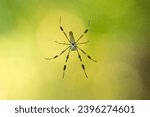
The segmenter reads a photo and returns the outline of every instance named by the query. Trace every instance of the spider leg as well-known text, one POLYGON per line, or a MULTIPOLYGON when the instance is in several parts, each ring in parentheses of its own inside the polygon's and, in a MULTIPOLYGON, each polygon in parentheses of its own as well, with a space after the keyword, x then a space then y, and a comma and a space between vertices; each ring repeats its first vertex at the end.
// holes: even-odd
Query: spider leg
POLYGON ((78 49, 77 47, 77 51, 78 57, 81 63, 82 68, 85 74, 86 78, 88 78, 87 74, 85 70, 85 67, 82 61, 82 59, 79 53, 78 49))
POLYGON ((84 32, 78 39, 75 43, 77 43, 88 31, 88 30, 87 28, 84 32))
POLYGON ((92 59, 89 55, 85 54, 87 53, 85 52, 80 48, 77 46, 77 49, 78 47, 80 51, 81 49, 81 53, 82 52, 91 60, 95 62, 96 62, 96 61, 92 59))
POLYGON ((69 39, 63 28, 61 25, 61 17, 60 15, 59 24, 60 22, 60 27, 61 31, 62 31, 69 42, 71 41, 69 39))
POLYGON ((55 40, 56 43, 64 45, 71 45, 68 43, 63 43, 56 41, 55 40))
POLYGON ((87 40, 86 42, 76 43, 76 45, 83 44, 89 43, 88 42, 87 40))
POLYGON ((69 58, 70 53, 70 49, 69 48, 68 55, 67 53, 65 64, 63 68, 63 79, 64 77, 65 72, 66 68, 66 65, 69 58))
MULTIPOLYGON (((84 32, 78 39, 75 43, 76 43, 88 32, 88 27, 84 32)), ((90 23, 90 19, 89 22, 88 26, 89 28, 90 23)))
POLYGON ((59 54, 54 56, 54 57, 50 58, 46 58, 44 59, 49 60, 54 59, 58 57, 66 51, 70 46, 68 47, 59 54))

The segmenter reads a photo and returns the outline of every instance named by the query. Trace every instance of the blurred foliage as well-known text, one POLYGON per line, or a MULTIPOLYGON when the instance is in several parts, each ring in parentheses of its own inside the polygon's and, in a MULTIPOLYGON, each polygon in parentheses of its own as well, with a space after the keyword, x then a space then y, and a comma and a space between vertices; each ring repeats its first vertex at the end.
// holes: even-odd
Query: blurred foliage
POLYGON ((0 99, 150 99, 150 39, 149 27, 150 25, 150 0, 101 0, 97 1, 89 0, 56 0, 10 0, 0 0, 0 99), (89 31, 80 42, 89 40, 89 43, 81 46, 91 56, 99 62, 93 63, 81 53, 89 79, 85 77, 76 53, 72 51, 70 56, 65 74, 65 79, 62 79, 62 71, 65 61, 66 53, 55 60, 47 61, 43 58, 48 57, 52 57, 63 50, 66 47, 54 43, 54 41, 67 42, 63 34, 59 28, 59 17, 62 16, 62 25, 66 32, 73 30, 76 39, 81 35, 88 26, 88 22, 90 19, 89 31))

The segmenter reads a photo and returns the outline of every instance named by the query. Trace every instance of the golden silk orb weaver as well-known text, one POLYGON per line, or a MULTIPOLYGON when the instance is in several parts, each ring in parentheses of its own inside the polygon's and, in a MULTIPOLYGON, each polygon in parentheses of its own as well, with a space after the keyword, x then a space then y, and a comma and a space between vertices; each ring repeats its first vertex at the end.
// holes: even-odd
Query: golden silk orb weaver
POLYGON ((66 65, 69 58, 69 57, 71 51, 76 51, 78 55, 78 57, 81 63, 81 66, 83 70, 86 77, 87 79, 88 77, 88 76, 85 70, 85 67, 82 61, 81 55, 80 55, 79 51, 80 51, 85 55, 91 60, 94 62, 97 62, 89 56, 85 51, 81 49, 78 45, 83 44, 85 44, 89 41, 78 43, 81 38, 88 32, 88 27, 81 36, 76 40, 75 41, 74 35, 72 31, 69 31, 69 38, 61 25, 61 16, 59 20, 60 28, 60 29, 63 33, 67 39, 69 43, 63 43, 56 41, 55 42, 62 45, 67 45, 69 46, 65 49, 59 54, 54 56, 55 57, 50 58, 46 58, 44 59, 49 60, 57 58, 68 50, 68 53, 66 57, 65 64, 63 68, 63 77, 64 79, 65 71, 67 66, 66 65))

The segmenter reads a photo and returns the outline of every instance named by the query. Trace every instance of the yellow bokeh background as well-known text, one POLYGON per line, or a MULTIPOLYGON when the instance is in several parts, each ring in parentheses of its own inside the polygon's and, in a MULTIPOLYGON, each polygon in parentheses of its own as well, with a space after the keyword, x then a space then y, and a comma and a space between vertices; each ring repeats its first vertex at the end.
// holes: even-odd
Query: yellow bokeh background
POLYGON ((0 3, 0 99, 81 99, 150 99, 150 53, 149 38, 150 36, 148 32, 150 21, 150 16, 149 14, 150 8, 146 0, 137 2, 133 0, 129 1, 117 0, 112 1, 108 0, 95 1, 90 0, 70 1, 65 0, 63 1, 44 0, 42 1, 38 0, 32 1, 28 0, 24 1, 16 0, 12 1, 8 0, 1 0, 0 3), (64 79, 62 79, 63 68, 67 54, 67 52, 55 59, 49 61, 44 59, 47 57, 53 57, 66 48, 66 45, 60 45, 54 42, 57 41, 67 43, 67 40, 59 27, 59 19, 61 15, 61 24, 68 36, 68 31, 73 31, 76 40, 78 38, 84 33, 85 29, 89 28, 88 32, 79 42, 90 41, 86 44, 78 46, 88 53, 91 57, 97 61, 96 63, 90 60, 81 52, 80 53, 87 73, 89 78, 87 80, 82 69, 81 64, 76 51, 71 51, 66 70, 64 79), (88 26, 89 20, 92 22, 88 26))

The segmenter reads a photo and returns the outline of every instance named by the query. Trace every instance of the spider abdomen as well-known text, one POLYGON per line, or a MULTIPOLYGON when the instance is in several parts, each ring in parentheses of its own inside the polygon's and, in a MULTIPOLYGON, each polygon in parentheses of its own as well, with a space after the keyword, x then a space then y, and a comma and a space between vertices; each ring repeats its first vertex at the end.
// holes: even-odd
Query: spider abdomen
POLYGON ((69 32, 70 41, 71 43, 75 43, 75 39, 72 31, 69 32))

